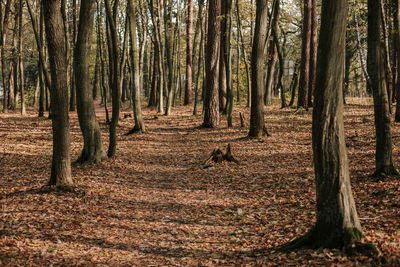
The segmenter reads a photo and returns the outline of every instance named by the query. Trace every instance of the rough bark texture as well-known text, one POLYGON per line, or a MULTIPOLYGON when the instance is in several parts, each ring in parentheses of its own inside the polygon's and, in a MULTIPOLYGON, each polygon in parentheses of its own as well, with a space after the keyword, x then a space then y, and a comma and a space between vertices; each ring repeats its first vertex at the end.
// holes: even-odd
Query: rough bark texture
POLYGON ((68 109, 67 62, 65 54, 64 37, 62 25, 62 19, 58 0, 42 0, 45 20, 46 33, 50 63, 52 86, 51 90, 52 112, 53 144, 53 155, 50 181, 48 185, 65 186, 71 186, 73 183, 71 175, 70 140, 68 109))
POLYGON ((221 0, 210 0, 209 3, 208 28, 208 32, 206 48, 205 70, 206 74, 206 80, 204 106, 204 118, 203 127, 212 128, 219 126, 219 101, 218 92, 219 70, 219 63, 220 55, 219 57, 220 45, 220 22, 219 17, 221 10, 221 0))
POLYGON ((193 56, 192 35, 193 13, 193 0, 188 0, 187 6, 188 10, 187 17, 187 41, 186 62, 186 81, 185 94, 184 105, 186 105, 191 104, 192 100, 192 64, 193 56))
POLYGON ((218 88, 219 92, 219 110, 224 113, 227 102, 227 79, 226 66, 227 64, 225 56, 226 50, 227 49, 226 44, 226 40, 228 32, 227 23, 227 8, 226 1, 222 1, 221 4, 221 13, 220 17, 221 25, 221 36, 220 46, 219 77, 219 84, 218 88))
POLYGON ((361 228, 355 206, 350 184, 344 133, 342 91, 345 54, 345 43, 346 21, 348 5, 348 0, 323 0, 322 5, 322 18, 320 39, 325 41, 320 43, 318 51, 317 77, 314 104, 312 134, 316 182, 317 204, 317 220, 315 225, 308 234, 293 241, 284 247, 284 249, 292 249, 305 246, 315 248, 323 247, 332 248, 342 248, 347 247, 360 239, 362 235, 361 228))
POLYGON ((302 34, 302 52, 300 73, 300 77, 298 99, 298 107, 303 107, 304 109, 308 109, 308 94, 309 88, 310 66, 310 51, 311 29, 311 18, 312 20, 311 12, 312 0, 304 0, 304 16, 302 34))
POLYGON ((376 154, 375 158, 376 162, 376 169, 375 173, 378 175, 383 174, 393 174, 398 173, 396 168, 394 167, 392 157, 392 145, 391 124, 389 106, 389 100, 386 88, 384 49, 381 39, 382 29, 382 24, 380 8, 380 1, 372 0, 368 0, 368 54, 367 63, 368 73, 370 77, 374 103, 374 104, 376 139, 376 154))
POLYGON ((250 126, 249 137, 260 137, 264 135, 266 131, 264 123, 264 55, 264 51, 267 35, 268 13, 268 0, 259 0, 256 5, 256 19, 254 36, 252 49, 251 64, 251 105, 250 126))
POLYGON ((146 131, 143 118, 141 109, 140 92, 140 85, 139 62, 139 58, 137 46, 136 27, 136 5, 133 0, 129 0, 128 5, 129 3, 129 15, 131 46, 130 53, 131 65, 132 63, 131 71, 131 75, 133 79, 132 101, 133 105, 134 118, 135 124, 134 128, 129 133, 138 132, 144 132, 146 131))
POLYGON ((75 48, 74 57, 75 80, 77 97, 77 112, 78 114, 80 127, 83 135, 84 145, 80 158, 77 160, 80 162, 98 162, 106 158, 106 157, 101 138, 101 134, 98 122, 96 118, 93 100, 92 91, 89 85, 89 58, 92 35, 93 22, 96 0, 89 0, 87 1, 82 1, 77 40, 75 48))

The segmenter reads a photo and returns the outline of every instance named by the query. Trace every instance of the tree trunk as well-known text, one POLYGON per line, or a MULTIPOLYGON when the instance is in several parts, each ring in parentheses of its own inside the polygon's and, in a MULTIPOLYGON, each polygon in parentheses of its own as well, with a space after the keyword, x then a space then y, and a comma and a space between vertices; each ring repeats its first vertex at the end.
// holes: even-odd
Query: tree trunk
POLYGON ((221 25, 220 55, 219 68, 219 110, 225 114, 226 114, 227 94, 227 82, 228 84, 227 75, 227 64, 225 55, 226 55, 228 47, 226 47, 227 43, 226 39, 228 35, 228 20, 227 22, 228 17, 227 3, 230 0, 226 0, 221 3, 221 13, 220 17, 221 25))
POLYGON ((184 105, 186 105, 191 104, 192 100, 192 62, 193 56, 192 35, 193 13, 193 0, 188 0, 187 6, 188 10, 187 19, 187 42, 186 63, 186 81, 185 94, 184 105))
POLYGON ((267 134, 266 128, 264 122, 264 51, 266 42, 268 27, 268 0, 258 0, 256 6, 256 19, 253 43, 251 61, 251 102, 250 128, 249 135, 251 137, 261 137, 267 134))
POLYGON ((325 41, 319 44, 318 52, 317 75, 313 115, 312 136, 315 170, 317 202, 317 220, 315 226, 304 236, 299 238, 284 246, 283 250, 304 247, 317 248, 321 247, 342 249, 351 246, 355 241, 359 241, 362 235, 361 228, 353 197, 350 183, 344 133, 342 92, 345 54, 345 44, 346 22, 348 6, 348 0, 323 0, 322 5, 322 17, 320 39, 325 41))
POLYGON ((312 0, 304 0, 304 16, 302 34, 302 52, 300 74, 300 82, 298 98, 298 108, 303 107, 301 108, 308 109, 308 100, 310 69, 310 46, 311 36, 312 16, 311 14, 312 0))
MULTIPOLYGON (((0 29, 1 33, 0 46, 1 56, 0 65, 3 87, 3 112, 7 112, 8 107, 9 103, 7 101, 8 97, 8 93, 7 88, 5 85, 6 84, 5 61, 5 48, 7 36, 8 26, 10 14, 12 0, 7 0, 6 4, 5 5, 4 12, 0 18, 0 29)), ((0 6, 0 12, 2 12, 2 8, 3 1, 1 1, 0 6)))
POLYGON ((393 0, 394 2, 395 15, 394 16, 394 25, 395 39, 397 43, 395 47, 397 54, 397 76, 396 93, 396 105, 395 122, 400 122, 400 0, 393 0))
POLYGON ((117 125, 118 125, 120 109, 120 71, 119 67, 120 62, 117 36, 118 36, 116 25, 116 13, 117 11, 116 6, 118 2, 114 2, 113 13, 112 15, 111 10, 109 0, 104 1, 105 2, 108 29, 110 38, 108 42, 111 47, 109 47, 110 55, 109 53, 110 75, 110 81, 112 97, 112 114, 111 121, 109 127, 109 145, 107 155, 109 158, 114 156, 116 152, 117 137, 116 130, 117 125))
POLYGON ((129 133, 138 132, 146 132, 144 121, 142 116, 140 96, 140 85, 139 62, 139 58, 137 45, 136 28, 136 11, 137 13, 136 7, 135 0, 129 0, 128 3, 129 20, 131 44, 130 52, 131 68, 131 76, 133 80, 133 89, 132 98, 134 117, 135 124, 134 128, 129 133))
POLYGON ((19 51, 18 57, 19 77, 19 82, 21 97, 21 113, 22 115, 26 115, 25 99, 24 80, 24 76, 23 57, 22 34, 23 30, 23 0, 19 0, 19 15, 18 42, 18 53, 19 51))
POLYGON ((209 0, 208 29, 207 34, 207 38, 205 66, 206 78, 204 106, 204 118, 203 127, 208 128, 214 128, 218 126, 220 121, 219 114, 219 99, 218 95, 219 77, 220 41, 221 27, 219 17, 221 13, 221 0, 209 0))
POLYGON ((58 0, 42 0, 43 7, 50 64, 52 84, 51 93, 52 108, 53 142, 53 154, 51 174, 49 185, 64 186, 71 186, 73 183, 71 173, 70 142, 69 122, 68 111, 68 92, 67 69, 67 60, 65 55, 64 36, 62 26, 62 19, 58 0))
POLYGON ((89 85, 89 58, 92 35, 93 22, 96 0, 84 0, 82 3, 78 29, 77 40, 74 55, 74 68, 77 97, 77 111, 81 130, 83 135, 84 145, 80 158, 77 160, 80 162, 98 162, 106 158, 106 155, 102 144, 100 128, 96 117, 92 91, 89 85))
POLYGON ((387 174, 398 174, 398 170, 394 167, 392 157, 392 146, 391 123, 389 107, 389 100, 386 88, 385 66, 384 49, 382 41, 381 43, 382 27, 382 21, 380 9, 381 1, 372 0, 368 0, 368 55, 367 64, 369 77, 370 76, 374 102, 375 123, 376 137, 376 154, 375 158, 376 162, 376 175, 387 174))
POLYGON ((232 0, 224 1, 225 8, 226 24, 226 28, 224 42, 224 56, 226 65, 225 66, 226 70, 227 100, 226 107, 224 112, 228 115, 227 120, 228 127, 232 127, 233 100, 234 98, 232 83, 232 68, 231 47, 231 43, 232 21, 232 15, 231 17, 232 9, 232 0))
POLYGON ((317 0, 312 0, 311 5, 311 24, 310 51, 310 57, 309 78, 308 101, 308 107, 312 107, 313 105, 313 97, 315 88, 316 76, 317 53, 318 39, 318 29, 317 6, 317 0))

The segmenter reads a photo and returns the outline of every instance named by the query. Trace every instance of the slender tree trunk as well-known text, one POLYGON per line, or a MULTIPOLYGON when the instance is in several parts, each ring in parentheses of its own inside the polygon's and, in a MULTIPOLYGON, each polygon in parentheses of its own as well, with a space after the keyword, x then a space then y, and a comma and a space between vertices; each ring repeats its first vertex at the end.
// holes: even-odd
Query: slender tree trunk
MULTIPOLYGON (((194 104, 193 115, 196 115, 197 113, 198 98, 200 85, 200 76, 202 71, 203 61, 204 41, 204 32, 203 21, 203 17, 199 15, 198 21, 200 25, 200 37, 199 50, 198 48, 199 54, 197 62, 197 71, 196 82, 195 93, 194 104)), ((201 3, 203 3, 203 0, 201 0, 201 3)))
POLYGON ((348 0, 323 0, 322 5, 322 17, 320 39, 325 41, 319 44, 318 52, 317 75, 313 116, 312 135, 315 170, 317 206, 317 220, 315 225, 306 235, 295 240, 282 248, 284 249, 295 249, 301 247, 317 248, 321 247, 345 249, 361 239, 362 232, 353 197, 350 183, 344 133, 342 91, 345 54, 345 40, 348 0))
POLYGON ((193 0, 188 0, 187 3, 187 42, 186 63, 186 79, 185 94, 184 105, 186 105, 191 104, 192 100, 192 62, 193 56, 192 35, 193 13, 193 0))
POLYGON ((8 26, 10 15, 11 6, 12 0, 7 0, 6 5, 5 3, 4 13, 2 12, 3 10, 3 1, 1 1, 0 6, 0 10, 1 14, 0 19, 0 28, 1 34, 0 45, 1 57, 0 64, 1 74, 3 86, 3 112, 7 112, 8 106, 9 105, 8 101, 9 93, 6 86, 5 87, 6 82, 5 63, 5 48, 7 36, 8 26))
POLYGON ((84 0, 82 3, 77 36, 77 41, 75 46, 74 59, 74 71, 77 96, 77 110, 80 126, 83 136, 84 146, 80 157, 77 161, 81 162, 98 162, 106 158, 106 155, 102 144, 100 128, 96 117, 92 91, 89 85, 89 59, 92 35, 93 22, 96 0, 84 0))
POLYGON ((231 47, 231 43, 232 21, 232 0, 226 0, 224 4, 225 6, 226 25, 225 38, 223 38, 224 42, 224 56, 226 65, 225 66, 226 70, 227 100, 226 107, 224 112, 228 115, 227 120, 228 127, 232 127, 232 123, 233 103, 234 97, 232 85, 232 66, 231 47))
POLYGON ((367 65, 372 87, 374 102, 375 123, 376 135, 376 168, 375 175, 397 174, 398 172, 393 163, 392 154, 392 146, 391 123, 389 107, 389 100, 386 88, 384 48, 381 38, 383 29, 381 14, 380 1, 372 0, 368 0, 368 58, 367 65))
POLYGON ((303 107, 301 108, 308 109, 308 100, 310 69, 310 44, 311 36, 312 16, 311 14, 312 0, 304 0, 304 16, 302 34, 302 55, 300 73, 300 82, 298 98, 298 108, 303 107))
POLYGON ((311 5, 311 26, 310 49, 310 57, 309 78, 308 101, 308 107, 312 107, 313 105, 313 97, 315 88, 316 76, 317 53, 318 39, 318 29, 317 6, 317 0, 312 0, 311 5))
POLYGON ((204 106, 204 118, 203 127, 208 128, 214 128, 218 126, 220 121, 219 114, 219 99, 218 95, 219 77, 220 41, 221 27, 219 17, 221 13, 221 0, 209 0, 208 26, 206 52, 205 66, 206 78, 204 106))
POLYGON ((26 115, 25 99, 24 80, 24 76, 23 57, 22 34, 23 28, 23 0, 19 0, 19 18, 18 39, 18 56, 19 76, 19 82, 21 97, 21 113, 22 115, 26 115))
POLYGON ((386 87, 388 98, 389 111, 391 114, 392 94, 392 86, 393 76, 390 58, 389 43, 389 35, 387 31, 387 22, 385 14, 384 6, 384 2, 383 0, 379 0, 381 4, 380 5, 381 20, 384 49, 384 60, 385 68, 384 66, 386 82, 386 87))
POLYGON ((42 0, 43 5, 47 40, 50 63, 52 86, 51 90, 52 112, 53 144, 53 154, 51 174, 49 185, 64 186, 71 186, 73 183, 71 173, 70 142, 69 122, 68 111, 68 100, 67 60, 65 54, 64 37, 62 27, 62 19, 58 0, 42 0))
POLYGON ((118 45, 117 34, 118 36, 116 25, 116 7, 118 4, 118 1, 114 2, 113 13, 112 15, 111 10, 109 0, 106 0, 105 3, 109 34, 110 38, 109 43, 112 47, 108 50, 112 53, 109 56, 110 60, 109 63, 112 71, 111 74, 111 79, 112 107, 112 114, 111 121, 109 127, 110 132, 109 137, 109 146, 107 154, 109 158, 114 156, 116 152, 117 138, 116 128, 118 124, 119 119, 120 107, 120 71, 119 66, 120 62, 118 45))
POLYGON ((396 48, 397 56, 397 72, 398 80, 396 86, 396 107, 395 120, 396 122, 400 122, 400 0, 393 0, 394 2, 395 15, 394 16, 394 30, 396 38, 397 44, 395 48, 396 48))
POLYGON ((289 104, 290 107, 293 106, 296 94, 296 90, 298 87, 299 76, 298 78, 299 66, 300 66, 299 62, 296 62, 294 69, 294 71, 291 82, 290 87, 291 94, 291 98, 289 104))
POLYGON ((256 19, 253 43, 251 61, 251 80, 252 78, 251 87, 251 103, 250 126, 249 137, 261 137, 268 134, 265 126, 264 119, 264 53, 268 28, 268 0, 260 0, 256 2, 256 19))
POLYGON ((129 28, 131 43, 130 49, 131 71, 131 76, 133 80, 133 89, 132 98, 134 117, 135 124, 134 128, 129 133, 140 132, 146 132, 144 121, 142 116, 140 96, 140 85, 139 62, 139 58, 137 46, 136 27, 136 11, 137 13, 136 7, 135 0, 128 0, 129 24, 129 28))

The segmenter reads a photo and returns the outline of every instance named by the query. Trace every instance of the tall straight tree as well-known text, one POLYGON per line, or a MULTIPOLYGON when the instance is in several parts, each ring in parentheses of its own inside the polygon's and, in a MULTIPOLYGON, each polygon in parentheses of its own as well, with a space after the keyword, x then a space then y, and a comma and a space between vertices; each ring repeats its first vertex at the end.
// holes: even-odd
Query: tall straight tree
POLYGON ((317 0, 312 0, 311 5, 311 23, 310 50, 309 74, 308 97, 308 107, 312 107, 313 103, 313 96, 315 88, 316 76, 317 53, 317 48, 318 42, 317 37, 318 33, 317 28, 318 30, 317 8, 317 0))
POLYGON ((23 54, 22 36, 23 30, 23 0, 19 0, 19 6, 18 4, 19 9, 18 14, 19 25, 18 30, 18 61, 19 77, 19 89, 21 96, 21 113, 22 115, 26 115, 25 99, 24 80, 23 54))
POLYGON ((304 14, 302 32, 302 51, 300 73, 300 78, 298 98, 298 107, 303 107, 304 109, 308 109, 308 97, 309 87, 310 65, 310 46, 311 34, 312 18, 311 14, 312 0, 304 0, 304 14))
POLYGON ((116 21, 117 13, 118 1, 114 1, 113 12, 111 12, 111 6, 109 0, 105 0, 105 6, 107 19, 109 52, 110 86, 111 84, 112 102, 112 116, 111 121, 109 127, 109 146, 107 154, 108 157, 112 157, 115 155, 116 149, 117 138, 116 133, 116 129, 119 120, 120 106, 120 60, 118 44, 118 37, 116 21))
POLYGON ((208 128, 213 128, 218 126, 220 121, 219 114, 219 96, 218 92, 219 70, 219 63, 220 41, 221 27, 219 18, 221 11, 221 0, 209 0, 208 26, 206 50, 205 55, 205 62, 206 82, 204 96, 204 118, 203 127, 208 128))
POLYGON ((345 53, 346 25, 348 6, 348 0, 323 0, 322 5, 322 12, 320 36, 320 42, 318 50, 317 77, 314 97, 315 101, 313 112, 312 139, 315 169, 317 204, 317 220, 315 226, 305 235, 284 246, 283 249, 294 249, 302 247, 317 248, 321 247, 334 248, 344 248, 361 239, 362 232, 353 197, 350 183, 344 133, 342 88, 343 84, 345 53))
POLYGON ((106 158, 106 156, 101 137, 100 127, 96 117, 92 91, 89 85, 89 69, 90 51, 92 36, 92 32, 94 21, 94 14, 96 6, 96 0, 87 0, 82 1, 79 22, 77 38, 74 55, 74 65, 75 81, 77 97, 77 110, 80 126, 83 136, 84 146, 80 157, 77 161, 82 162, 98 162, 106 158))
POLYGON ((70 139, 68 108, 68 93, 67 70, 67 61, 65 53, 64 34, 62 24, 62 19, 58 0, 42 0, 43 6, 47 41, 51 75, 52 128, 53 132, 53 154, 51 174, 49 185, 64 186, 71 186, 73 182, 71 174, 70 139))
POLYGON ((7 110, 8 102, 7 104, 8 93, 7 89, 5 85, 5 75, 6 77, 5 68, 5 49, 4 49, 6 42, 8 27, 8 26, 10 15, 12 0, 7 0, 3 12, 3 1, 0 1, 0 50, 1 56, 0 65, 3 87, 3 112, 7 112, 7 110))
POLYGON ((135 0, 128 0, 129 24, 129 31, 131 42, 130 52, 131 70, 131 76, 133 80, 132 98, 134 117, 135 125, 133 129, 128 133, 141 132, 146 132, 144 121, 142 116, 140 96, 140 85, 139 62, 139 55, 137 46, 136 27, 137 15, 136 17, 137 8, 135 0))
POLYGON ((400 0, 393 0, 394 16, 394 35, 395 35, 394 39, 396 43, 394 47, 395 50, 396 48, 397 60, 397 68, 395 68, 397 71, 397 83, 393 83, 396 85, 395 91, 396 89, 396 93, 394 92, 396 96, 396 105, 395 120, 396 122, 400 122, 400 0))
POLYGON ((392 154, 392 145, 391 122, 389 106, 389 99, 387 91, 387 87, 385 74, 384 47, 381 39, 383 28, 382 29, 381 6, 381 1, 372 0, 368 0, 368 48, 367 63, 368 73, 370 77, 374 103, 374 104, 376 139, 376 153, 375 157, 376 165, 375 175, 398 174, 398 172, 393 163, 392 154))
POLYGON ((192 65, 193 53, 192 36, 193 14, 193 0, 187 0, 187 41, 186 62, 186 83, 185 92, 184 105, 186 105, 191 104, 192 100, 192 65))
POLYGON ((249 137, 261 137, 267 134, 264 119, 264 53, 268 28, 268 0, 260 0, 256 2, 256 19, 253 42, 251 60, 251 103, 250 126, 249 137))

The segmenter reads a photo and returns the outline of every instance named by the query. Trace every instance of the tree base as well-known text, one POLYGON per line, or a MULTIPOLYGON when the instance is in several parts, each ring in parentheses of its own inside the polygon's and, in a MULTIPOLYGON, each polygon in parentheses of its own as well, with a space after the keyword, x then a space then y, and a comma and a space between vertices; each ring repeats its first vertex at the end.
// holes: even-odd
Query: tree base
POLYGON ((217 163, 221 163, 224 161, 233 162, 237 164, 240 164, 238 160, 233 156, 231 152, 231 147, 229 143, 227 146, 226 153, 223 153, 219 148, 214 150, 207 160, 203 163, 205 169, 206 168, 213 166, 208 164, 211 162, 217 163))
POLYGON ((286 252, 304 248, 307 249, 315 249, 322 248, 335 249, 339 249, 343 250, 347 254, 352 255, 356 254, 360 254, 368 256, 372 256, 377 255, 377 251, 375 247, 372 243, 364 243, 360 242, 361 238, 363 237, 363 233, 359 229, 354 227, 355 228, 348 228, 344 229, 340 232, 331 232, 327 234, 318 233, 314 228, 304 235, 284 245, 277 250, 279 252, 286 252))
POLYGON ((125 136, 131 135, 133 134, 146 133, 146 131, 144 131, 140 128, 138 127, 134 127, 134 128, 130 130, 130 131, 125 134, 125 136))
POLYGON ((398 169, 392 164, 388 166, 385 166, 381 168, 380 169, 375 171, 372 176, 375 177, 384 177, 388 175, 399 175, 400 173, 398 169))

